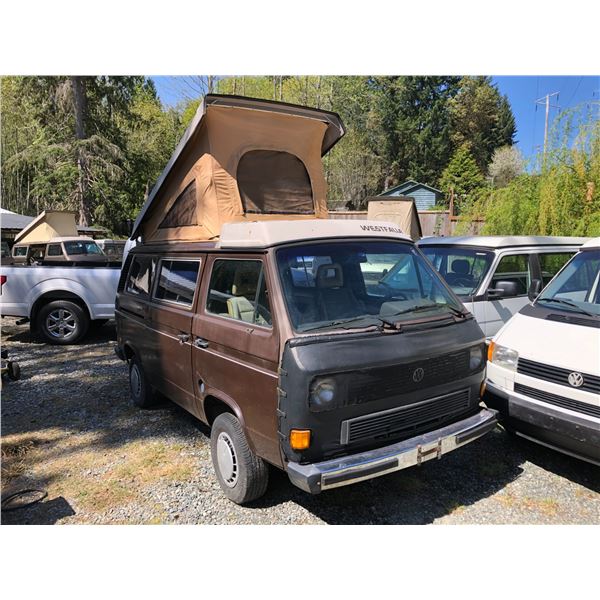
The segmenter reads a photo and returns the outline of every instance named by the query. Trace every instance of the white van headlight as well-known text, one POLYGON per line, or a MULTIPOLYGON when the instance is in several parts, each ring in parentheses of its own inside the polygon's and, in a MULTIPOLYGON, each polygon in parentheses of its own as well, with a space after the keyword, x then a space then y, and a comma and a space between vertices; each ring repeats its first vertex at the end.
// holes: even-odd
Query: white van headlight
POLYGON ((519 357, 518 352, 509 348, 500 345, 493 342, 491 342, 488 351, 488 360, 494 364, 516 372, 519 357))
POLYGON ((329 379, 322 379, 315 381, 310 394, 310 409, 314 412, 320 412, 330 410, 336 407, 335 402, 335 384, 333 380, 329 379))

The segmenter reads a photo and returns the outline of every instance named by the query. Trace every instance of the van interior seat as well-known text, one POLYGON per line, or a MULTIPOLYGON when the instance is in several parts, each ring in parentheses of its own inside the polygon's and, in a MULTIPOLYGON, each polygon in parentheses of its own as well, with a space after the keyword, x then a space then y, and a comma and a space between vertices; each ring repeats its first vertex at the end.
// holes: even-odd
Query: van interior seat
POLYGON ((257 267, 253 264, 249 264, 246 269, 240 268, 236 271, 231 290, 233 296, 227 299, 227 304, 228 316, 235 319, 250 323, 266 324, 264 318, 257 314, 254 321, 255 308, 254 304, 246 296, 255 297, 257 293, 257 282, 258 278, 257 267))
POLYGON ((344 275, 342 267, 339 263, 333 263, 329 264, 323 264, 318 267, 316 275, 316 285, 318 292, 318 299, 323 319, 333 319, 353 317, 366 312, 363 302, 355 296, 351 289, 344 285, 344 275))
POLYGON ((453 284, 458 281, 465 281, 472 282, 474 277, 469 273, 470 267, 469 261, 465 259, 454 259, 451 264, 451 271, 446 274, 446 279, 449 284, 453 284))

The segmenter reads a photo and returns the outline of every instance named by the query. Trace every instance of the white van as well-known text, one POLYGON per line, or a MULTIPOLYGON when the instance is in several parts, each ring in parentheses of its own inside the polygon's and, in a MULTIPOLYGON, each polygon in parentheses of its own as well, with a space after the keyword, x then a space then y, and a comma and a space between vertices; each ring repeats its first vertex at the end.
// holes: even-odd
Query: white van
POLYGON ((508 320, 529 302, 528 293, 531 287, 537 294, 576 252, 588 238, 533 236, 470 236, 466 237, 435 237, 421 239, 417 245, 473 315, 484 332, 487 340, 491 339, 508 320))
POLYGON ((504 424, 522 436, 593 463, 600 466, 600 237, 583 244, 580 252, 558 273, 532 304, 525 307, 507 323, 493 339, 488 349, 487 388, 485 399, 487 405, 500 411, 504 424))

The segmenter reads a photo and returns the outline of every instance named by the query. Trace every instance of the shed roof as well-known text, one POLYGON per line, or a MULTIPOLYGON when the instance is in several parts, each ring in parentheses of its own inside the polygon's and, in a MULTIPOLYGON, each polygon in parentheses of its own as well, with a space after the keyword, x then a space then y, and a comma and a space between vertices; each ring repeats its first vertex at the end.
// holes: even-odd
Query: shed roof
POLYGON ((410 192, 417 188, 424 188, 429 190, 433 192, 437 195, 441 195, 444 193, 442 191, 427 184, 421 183, 414 180, 408 180, 403 183, 388 189, 379 194, 381 196, 389 196, 395 194, 401 194, 406 195, 410 192))
POLYGON ((23 215, 4 209, 0 209, 0 229, 19 231, 31 223, 34 219, 34 217, 23 215))

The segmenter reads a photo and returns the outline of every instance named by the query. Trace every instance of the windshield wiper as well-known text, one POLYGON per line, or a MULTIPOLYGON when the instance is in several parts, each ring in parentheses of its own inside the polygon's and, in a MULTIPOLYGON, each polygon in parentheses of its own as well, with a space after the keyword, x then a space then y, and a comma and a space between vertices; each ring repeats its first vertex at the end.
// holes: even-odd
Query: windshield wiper
POLYGON ((560 298, 538 298, 537 302, 553 302, 563 304, 575 309, 574 311, 592 317, 598 316, 583 309, 576 304, 572 301, 566 299, 560 298))
POLYGON ((462 311, 448 304, 438 303, 434 303, 430 304, 424 305, 419 305, 399 311, 389 315, 386 315, 386 317, 392 317, 413 312, 417 312, 427 310, 433 308, 447 308, 451 311, 458 316, 465 318, 466 314, 462 311))
MULTIPOLYGON (((301 330, 304 332, 318 330, 333 327, 346 325, 355 322, 363 320, 374 320, 388 325, 393 326, 393 323, 389 322, 382 318, 374 315, 367 315, 369 316, 362 315, 364 316, 355 317, 344 319, 334 320, 328 323, 307 328, 301 330)), ((378 326, 378 323, 371 322, 364 325, 366 327, 378 326)))

